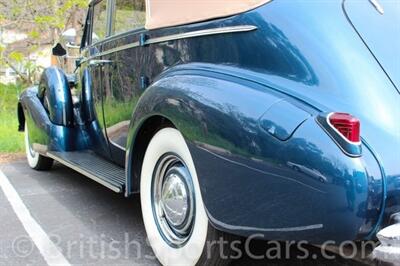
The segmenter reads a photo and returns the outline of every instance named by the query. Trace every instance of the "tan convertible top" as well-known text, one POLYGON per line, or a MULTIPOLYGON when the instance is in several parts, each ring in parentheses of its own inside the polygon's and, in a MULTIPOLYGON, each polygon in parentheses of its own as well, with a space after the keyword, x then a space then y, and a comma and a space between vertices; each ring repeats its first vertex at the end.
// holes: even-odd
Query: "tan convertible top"
POLYGON ((272 0, 146 0, 146 29, 153 29, 179 25, 208 20, 237 14, 248 11, 264 4, 272 0))

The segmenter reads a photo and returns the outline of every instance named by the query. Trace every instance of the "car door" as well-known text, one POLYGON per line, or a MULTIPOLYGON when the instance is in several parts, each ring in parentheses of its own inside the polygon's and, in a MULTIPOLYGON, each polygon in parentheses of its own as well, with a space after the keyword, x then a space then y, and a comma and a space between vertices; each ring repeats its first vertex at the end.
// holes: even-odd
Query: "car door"
POLYGON ((87 97, 84 101, 88 107, 84 110, 94 110, 92 111, 84 111, 87 120, 93 123, 89 133, 92 144, 92 149, 98 154, 111 160, 111 154, 104 124, 103 102, 105 87, 108 81, 104 77, 104 72, 108 61, 106 61, 100 56, 104 39, 107 37, 109 30, 108 23, 108 19, 107 0, 99 0, 93 2, 90 7, 90 11, 88 20, 90 24, 88 31, 90 32, 88 40, 88 46, 83 53, 88 59, 81 65, 81 74, 83 81, 84 90, 83 97, 87 97))
POLYGON ((125 162, 125 155, 127 139, 130 121, 133 111, 142 92, 141 85, 143 78, 141 73, 146 52, 145 48, 137 45, 141 34, 145 32, 144 26, 145 22, 145 0, 116 0, 108 2, 112 5, 110 33, 110 39, 104 47, 104 59, 112 61, 112 64, 105 66, 105 73, 104 78, 105 84, 103 103, 106 132, 109 142, 112 157, 115 162, 123 166, 125 162))

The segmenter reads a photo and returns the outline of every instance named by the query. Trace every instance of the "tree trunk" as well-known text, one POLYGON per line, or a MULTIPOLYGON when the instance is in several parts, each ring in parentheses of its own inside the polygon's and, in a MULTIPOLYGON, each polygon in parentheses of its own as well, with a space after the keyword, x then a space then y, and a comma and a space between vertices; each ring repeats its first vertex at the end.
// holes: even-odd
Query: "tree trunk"
POLYGON ((29 77, 28 77, 18 70, 17 67, 16 67, 6 58, 5 57, 5 61, 8 66, 15 71, 17 75, 21 77, 22 80, 26 83, 30 83, 29 77))

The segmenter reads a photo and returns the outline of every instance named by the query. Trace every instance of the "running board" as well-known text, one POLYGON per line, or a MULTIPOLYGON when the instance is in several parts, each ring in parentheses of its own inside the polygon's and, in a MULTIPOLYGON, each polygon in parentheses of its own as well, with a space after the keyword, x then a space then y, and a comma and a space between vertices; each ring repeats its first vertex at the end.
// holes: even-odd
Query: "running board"
POLYGON ((57 152, 51 151, 47 152, 47 156, 61 163, 68 167, 116 192, 121 194, 124 190, 125 184, 125 170, 90 151, 57 152))

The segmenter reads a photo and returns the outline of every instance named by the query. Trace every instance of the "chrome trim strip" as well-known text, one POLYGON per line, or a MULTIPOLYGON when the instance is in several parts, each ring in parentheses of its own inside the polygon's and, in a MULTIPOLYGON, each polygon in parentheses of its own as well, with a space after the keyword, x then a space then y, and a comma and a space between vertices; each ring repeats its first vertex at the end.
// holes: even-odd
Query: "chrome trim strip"
POLYGON ((370 0, 370 2, 381 15, 385 14, 384 13, 384 10, 382 6, 378 1, 379 0, 370 0))
POLYGON ((88 172, 61 158, 55 155, 50 152, 47 152, 46 156, 51 158, 70 168, 83 175, 95 181, 117 193, 121 193, 122 191, 121 189, 107 182, 88 172))
POLYGON ((241 25, 243 26, 238 26, 226 27, 210 29, 194 31, 166 36, 153 38, 146 41, 145 44, 152 44, 169 41, 182 39, 186 38, 190 38, 202 36, 221 34, 240 32, 245 32, 252 31, 257 29, 257 27, 252 25, 241 25))
MULTIPOLYGON (((257 27, 253 25, 239 25, 241 26, 236 26, 216 28, 189 32, 169 35, 161 37, 157 37, 146 40, 144 44, 145 45, 153 44, 170 41, 196 37, 212 35, 232 33, 241 32, 245 32, 252 31, 257 29, 257 27)), ((87 61, 93 58, 104 56, 113 53, 140 46, 139 40, 138 42, 131 43, 105 51, 82 60, 82 63, 87 61)))
POLYGON ((93 59, 89 61, 89 66, 97 66, 101 65, 99 66, 110 64, 112 64, 112 61, 110 60, 97 60, 93 59))
MULTIPOLYGON (((315 119, 316 122, 323 130, 334 142, 340 149, 343 153, 350 157, 355 158, 360 157, 360 155, 358 154, 353 154, 346 151, 342 146, 331 134, 326 128, 320 121, 319 122, 316 116, 315 119)), ((362 142, 361 140, 360 144, 360 146, 362 142)))
POLYGON ((132 43, 117 47, 100 53, 83 59, 81 62, 83 63, 89 60, 94 59, 94 58, 104 56, 113 53, 121 51, 132 48, 137 47, 140 45, 139 42, 135 42, 133 43, 132 43))
POLYGON ((221 222, 216 219, 207 211, 208 216, 211 221, 211 223, 218 225, 223 228, 230 229, 228 230, 240 231, 263 232, 295 232, 311 230, 315 230, 324 228, 324 224, 314 224, 302 226, 289 227, 275 228, 268 228, 252 227, 236 225, 233 225, 221 222))

